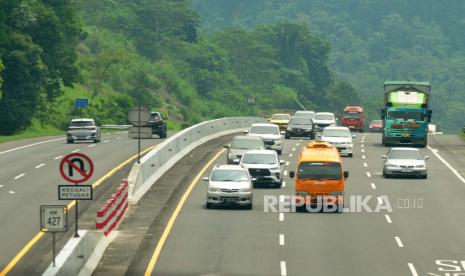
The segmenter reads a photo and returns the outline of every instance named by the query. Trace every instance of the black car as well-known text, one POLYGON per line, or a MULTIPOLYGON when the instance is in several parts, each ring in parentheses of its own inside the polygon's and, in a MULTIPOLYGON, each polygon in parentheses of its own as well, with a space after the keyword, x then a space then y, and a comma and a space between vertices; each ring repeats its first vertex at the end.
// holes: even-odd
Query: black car
POLYGON ((156 134, 161 138, 166 138, 167 136, 167 129, 166 118, 159 112, 151 112, 151 117, 149 122, 149 126, 150 126, 152 130, 152 134, 156 134))
POLYGON ((288 139, 292 137, 308 137, 312 139, 316 138, 315 137, 314 131, 314 127, 313 123, 311 119, 307 117, 292 117, 290 121, 286 130, 285 138, 288 139))

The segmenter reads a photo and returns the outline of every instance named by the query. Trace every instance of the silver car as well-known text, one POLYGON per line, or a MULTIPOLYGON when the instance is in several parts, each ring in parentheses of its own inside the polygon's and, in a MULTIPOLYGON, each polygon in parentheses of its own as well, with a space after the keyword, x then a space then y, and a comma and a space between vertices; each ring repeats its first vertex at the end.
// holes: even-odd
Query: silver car
POLYGON ((204 177, 203 180, 208 182, 206 208, 209 209, 218 205, 239 206, 244 207, 247 209, 252 209, 253 197, 253 191, 252 180, 247 170, 244 166, 236 165, 216 165, 212 171, 210 177, 204 177))
POLYGON ((82 118, 80 119, 74 119, 69 123, 66 136, 67 143, 73 143, 77 140, 91 140, 96 143, 100 142, 101 138, 101 134, 99 128, 93 119, 82 118))
POLYGON ((389 150, 387 154, 382 156, 384 160, 383 169, 383 175, 386 179, 392 176, 414 176, 426 179, 427 177, 427 166, 426 161, 429 157, 422 154, 420 150, 416 148, 398 147, 394 147, 389 150))
POLYGON ((265 149, 265 146, 263 138, 256 136, 242 135, 244 136, 237 136, 232 139, 232 143, 224 146, 224 147, 228 149, 227 158, 227 164, 238 164, 244 153, 249 150, 258 149, 265 149))

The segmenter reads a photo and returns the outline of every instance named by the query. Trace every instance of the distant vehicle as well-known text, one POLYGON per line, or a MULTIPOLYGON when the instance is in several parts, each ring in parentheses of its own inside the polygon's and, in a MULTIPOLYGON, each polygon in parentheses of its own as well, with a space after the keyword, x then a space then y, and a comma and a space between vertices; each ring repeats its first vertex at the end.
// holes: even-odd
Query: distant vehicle
POLYGON ((372 132, 382 132, 383 130, 383 124, 382 120, 372 120, 369 125, 369 131, 372 132))
POLYGON ((252 210, 253 202, 253 189, 252 180, 246 168, 238 165, 216 165, 212 171, 210 177, 204 177, 203 180, 208 182, 206 208, 209 209, 217 205, 224 205, 241 206, 252 210))
POLYGON ((265 145, 262 137, 256 136, 252 136, 248 135, 246 136, 237 136, 233 138, 231 144, 225 145, 228 150, 227 157, 227 164, 238 164, 244 153, 249 150, 265 150, 265 145))
POLYGON ((314 139, 314 131, 312 119, 308 117, 292 117, 290 121, 286 130, 285 136, 286 140, 292 137, 307 137, 313 139, 314 139))
POLYGON ((240 164, 247 168, 249 172, 253 179, 254 186, 259 185, 268 186, 278 188, 282 187, 283 175, 283 171, 281 165, 285 163, 284 161, 280 161, 276 152, 272 150, 252 150, 246 152, 242 157, 240 164))
POLYGON ((282 153, 283 147, 283 143, 281 134, 278 126, 274 124, 264 123, 259 123, 255 124, 252 124, 248 131, 248 135, 254 136, 258 136, 263 138, 265 144, 265 148, 268 149, 276 150, 279 155, 283 154, 282 153))
POLYGON ((269 123, 278 125, 280 130, 286 130, 286 129, 291 118, 291 115, 289 114, 273 114, 270 119, 269 122, 269 123))
POLYGON ((73 143, 80 140, 91 140, 96 143, 100 142, 101 138, 101 133, 99 128, 93 119, 85 118, 81 118, 79 119, 72 119, 68 126, 66 135, 67 143, 73 143))
POLYGON ((343 112, 341 115, 341 123, 342 125, 347 127, 352 130, 357 130, 355 131, 363 132, 365 121, 365 117, 363 107, 357 106, 348 106, 346 107, 345 107, 343 112))
POLYGON ((325 127, 332 126, 336 126, 336 120, 334 114, 329 112, 319 112, 315 114, 315 118, 313 120, 314 127, 315 133, 316 135, 320 135, 325 127))
POLYGON ((326 142, 319 142, 315 141, 308 144, 301 152, 298 161, 297 172, 290 171, 289 176, 295 179, 295 184, 296 206, 313 205, 321 204, 322 205, 336 205, 337 212, 342 212, 344 203, 345 179, 349 176, 348 172, 343 170, 342 161, 338 152, 335 147, 326 142))
POLYGON ((386 146, 405 145, 418 145, 426 148, 428 135, 428 125, 431 121, 432 111, 430 107, 431 84, 427 82, 395 81, 386 81, 384 84, 384 107, 381 112, 381 117, 383 120, 383 127, 382 144, 386 146))
POLYGON ((383 175, 386 179, 392 176, 414 176, 426 179, 427 177, 427 166, 426 161, 429 157, 422 154, 419 149, 415 148, 401 147, 394 147, 389 150, 387 154, 382 156, 384 160, 383 169, 383 175))
POLYGON ((326 127, 323 131, 321 138, 321 140, 329 143, 333 146, 337 148, 341 155, 346 155, 352 158, 353 154, 353 142, 352 138, 356 135, 352 135, 348 127, 332 126, 334 127, 326 127))
POLYGON ((315 117, 315 112, 313 111, 301 110, 299 110, 295 112, 294 117, 305 117, 309 118, 313 120, 315 117))
POLYGON ((152 134, 156 134, 157 135, 161 138, 166 138, 167 136, 167 124, 166 122, 167 118, 163 116, 160 112, 151 112, 151 118, 150 116, 149 126, 150 126, 152 130, 152 134))

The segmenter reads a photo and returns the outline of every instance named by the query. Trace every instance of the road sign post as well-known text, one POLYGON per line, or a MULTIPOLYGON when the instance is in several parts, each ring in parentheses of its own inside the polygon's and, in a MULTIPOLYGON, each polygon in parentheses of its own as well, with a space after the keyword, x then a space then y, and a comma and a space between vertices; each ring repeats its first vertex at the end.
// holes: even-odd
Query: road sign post
POLYGON ((138 156, 137 163, 141 164, 140 163, 140 160, 141 142, 140 143, 141 137, 141 127, 145 126, 149 123, 151 115, 150 111, 145 107, 144 107, 139 104, 138 107, 131 109, 128 113, 128 119, 133 125, 138 127, 138 156))
POLYGON ((66 232, 68 227, 68 216, 67 207, 64 205, 42 205, 40 208, 40 230, 43 232, 50 232, 52 235, 52 248, 53 262, 53 266, 55 266, 56 248, 56 241, 55 236, 57 232, 66 232))
POLYGON ((59 187, 59 199, 61 199, 63 190, 63 197, 77 197, 81 196, 85 198, 75 198, 75 232, 74 237, 79 237, 78 230, 79 229, 78 222, 79 203, 79 199, 92 199, 92 185, 88 185, 78 186, 77 184, 82 183, 90 179, 94 172, 94 168, 92 160, 87 156, 83 154, 79 153, 73 153, 65 156, 60 163, 60 173, 65 180, 74 184, 75 189, 71 191, 71 188, 60 188, 61 184, 59 187), (90 186, 90 197, 89 194, 89 186, 90 186), (81 189, 77 187, 83 187, 81 189))

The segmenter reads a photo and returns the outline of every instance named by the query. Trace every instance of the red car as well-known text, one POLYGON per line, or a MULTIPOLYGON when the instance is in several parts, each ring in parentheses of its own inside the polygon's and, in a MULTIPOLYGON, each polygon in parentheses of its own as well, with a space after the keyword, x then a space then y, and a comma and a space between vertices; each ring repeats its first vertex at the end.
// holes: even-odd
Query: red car
POLYGON ((372 120, 369 125, 369 131, 372 132, 382 132, 383 128, 383 125, 382 120, 372 120))

